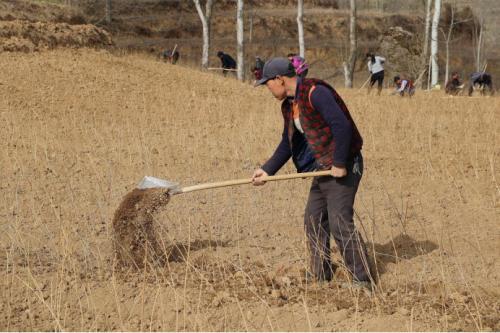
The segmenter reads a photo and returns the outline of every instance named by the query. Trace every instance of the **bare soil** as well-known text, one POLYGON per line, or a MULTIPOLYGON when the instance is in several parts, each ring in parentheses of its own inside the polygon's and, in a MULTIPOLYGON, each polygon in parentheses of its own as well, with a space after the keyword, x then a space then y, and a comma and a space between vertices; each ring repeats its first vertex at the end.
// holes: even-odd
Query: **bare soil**
POLYGON ((24 20, 14 20, 10 21, 0 21, 0 52, 32 52, 47 49, 51 49, 59 47, 72 47, 76 48, 87 47, 104 47, 112 45, 112 40, 110 34, 102 29, 90 24, 78 25, 71 25, 67 23, 39 22, 32 22, 24 20))
MULTIPOLYGON (((342 286, 346 279, 341 273, 329 284, 312 283, 304 278, 309 259, 303 229, 303 212, 310 184, 309 180, 286 181, 257 188, 244 186, 177 195, 169 203, 166 194, 132 191, 145 174, 190 184, 247 177, 271 155, 281 135, 282 121, 278 103, 267 91, 220 76, 158 62, 142 55, 115 56, 103 50, 56 50, 30 54, 0 53, 0 166, 3 176, 0 191, 0 330, 13 330, 222 331, 226 330, 399 331, 500 331, 500 281, 498 220, 500 204, 498 188, 500 151, 498 141, 500 98, 447 97, 441 92, 418 92, 413 99, 401 99, 384 90, 381 97, 367 96, 365 91, 339 89, 364 137, 365 171, 355 203, 356 222, 373 256, 378 279, 377 289, 371 296, 342 286), (114 269, 117 234, 125 245, 139 245, 121 270, 114 269), (155 240, 161 250, 162 265, 144 263, 144 245, 155 240)), ((281 172, 294 172, 290 163, 281 172)))
POLYGON ((112 224, 113 226, 113 238, 116 258, 120 266, 124 266, 142 268, 149 263, 155 264, 159 264, 163 263, 165 259, 157 237, 154 225, 154 212, 168 204, 169 200, 168 191, 155 189, 142 190, 140 189, 135 189, 125 196, 115 212, 112 224))

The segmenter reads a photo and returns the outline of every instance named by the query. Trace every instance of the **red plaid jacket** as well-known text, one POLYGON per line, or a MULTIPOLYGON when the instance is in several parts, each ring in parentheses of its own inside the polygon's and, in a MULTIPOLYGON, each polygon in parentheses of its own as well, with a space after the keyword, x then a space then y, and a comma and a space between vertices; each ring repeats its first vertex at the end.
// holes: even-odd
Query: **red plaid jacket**
MULTIPOLYGON (((321 170, 322 169, 328 169, 332 167, 333 163, 333 157, 335 150, 335 140, 328 125, 324 120, 320 113, 314 109, 310 101, 310 95, 315 85, 323 85, 331 91, 337 103, 344 113, 352 126, 352 133, 350 149, 351 157, 361 150, 363 144, 363 140, 351 116, 347 107, 342 99, 335 90, 335 89, 325 82, 317 79, 304 79, 299 86, 298 94, 295 98, 299 112, 299 118, 305 137, 312 152, 321 170)), ((288 129, 288 136, 291 147, 293 151, 292 143, 292 139, 295 129, 293 121, 293 111, 288 107, 283 104, 282 109, 285 125, 288 129)))

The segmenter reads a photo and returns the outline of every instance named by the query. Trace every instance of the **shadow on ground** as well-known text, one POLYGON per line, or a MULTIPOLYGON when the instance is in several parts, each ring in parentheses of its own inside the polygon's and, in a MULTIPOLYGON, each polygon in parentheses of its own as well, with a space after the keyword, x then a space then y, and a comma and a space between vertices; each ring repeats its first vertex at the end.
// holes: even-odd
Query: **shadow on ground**
POLYGON ((171 245, 166 249, 167 257, 169 262, 182 262, 186 261, 187 256, 189 252, 197 251, 208 248, 227 247, 229 242, 225 241, 215 240, 196 240, 189 243, 181 242, 171 245))
POLYGON ((385 273, 387 270, 387 265, 391 263, 397 263, 403 260, 409 260, 416 257, 430 253, 438 248, 437 244, 428 240, 418 241, 406 234, 401 234, 384 244, 370 243, 368 244, 368 251, 373 261, 374 271, 379 275, 385 273))

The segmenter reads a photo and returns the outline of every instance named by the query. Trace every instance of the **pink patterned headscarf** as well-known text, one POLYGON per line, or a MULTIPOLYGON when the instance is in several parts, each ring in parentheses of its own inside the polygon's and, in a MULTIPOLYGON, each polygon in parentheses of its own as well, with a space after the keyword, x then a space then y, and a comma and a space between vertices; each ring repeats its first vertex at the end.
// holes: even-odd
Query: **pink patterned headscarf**
POLYGON ((291 62, 295 70, 297 75, 301 75, 303 73, 307 70, 308 70, 309 66, 306 62, 305 59, 299 56, 293 56, 291 60, 291 62))

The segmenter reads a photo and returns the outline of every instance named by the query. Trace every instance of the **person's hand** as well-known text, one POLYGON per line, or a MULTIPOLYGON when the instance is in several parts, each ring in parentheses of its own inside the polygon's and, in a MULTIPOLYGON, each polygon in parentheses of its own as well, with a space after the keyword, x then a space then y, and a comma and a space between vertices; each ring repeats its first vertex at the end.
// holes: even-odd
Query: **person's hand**
POLYGON ((255 170, 252 177, 252 184, 255 186, 260 186, 265 184, 266 182, 262 179, 268 176, 267 171, 266 173, 263 169, 259 168, 260 169, 255 170))
POLYGON ((331 171, 332 176, 336 178, 341 178, 346 176, 347 175, 347 171, 345 167, 340 167, 332 166, 331 171))

